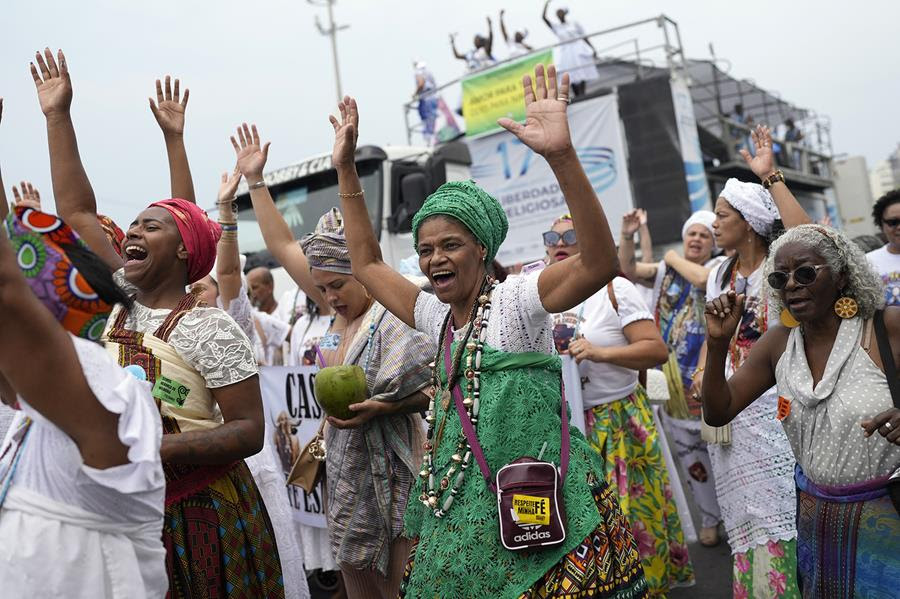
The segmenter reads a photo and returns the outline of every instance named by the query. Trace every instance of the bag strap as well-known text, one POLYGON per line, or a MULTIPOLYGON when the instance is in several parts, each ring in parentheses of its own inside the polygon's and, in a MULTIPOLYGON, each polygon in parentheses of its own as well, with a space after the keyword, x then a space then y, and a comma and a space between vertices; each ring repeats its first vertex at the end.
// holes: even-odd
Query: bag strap
POLYGON ((874 327, 880 355, 894 405, 900 410, 900 382, 897 378, 896 366, 884 320, 884 314, 883 310, 877 310, 874 316, 874 327))
MULTIPOLYGON (((461 388, 458 382, 452 390, 455 406, 458 413, 463 431, 488 486, 493 493, 497 494, 497 489, 473 425, 465 410, 461 388)), ((561 420, 562 424, 561 443, 561 454, 560 473, 562 485, 564 485, 569 463, 570 445, 570 433, 568 423, 568 413, 564 385, 561 378, 561 420)), ((448 329, 445 335, 444 359, 448 380, 450 379, 451 361, 451 339, 453 335, 451 323, 448 319, 448 329)))

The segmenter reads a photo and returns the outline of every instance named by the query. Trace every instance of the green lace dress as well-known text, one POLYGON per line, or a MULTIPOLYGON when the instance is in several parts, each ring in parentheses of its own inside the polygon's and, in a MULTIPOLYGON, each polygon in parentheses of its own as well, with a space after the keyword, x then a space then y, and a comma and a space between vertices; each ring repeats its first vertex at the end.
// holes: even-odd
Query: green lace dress
MULTIPOLYGON (((408 562, 401 590, 401 597, 605 597, 626 598, 647 596, 647 588, 635 542, 614 495, 603 479, 603 463, 576 428, 571 427, 570 463, 564 487, 568 539, 560 546, 527 553, 507 551, 500 543, 496 501, 475 464, 469 467, 461 490, 448 513, 439 520, 418 500, 422 489, 421 480, 411 495, 406 514, 406 535, 417 540, 408 562)), ((494 304, 482 363, 481 406, 477 433, 492 473, 520 456, 536 456, 547 441, 544 458, 559 464, 561 436, 560 401, 560 360, 552 351, 552 328, 548 315, 540 305, 535 275, 511 278, 494 291, 494 304), (541 348, 547 351, 502 351, 491 344, 520 350, 541 348)), ((432 296, 421 294, 416 307, 416 323, 419 330, 436 336, 448 308, 432 296)), ((435 463, 436 471, 446 471, 462 426, 452 404, 435 463)), ((444 411, 438 403, 435 416, 440 423, 444 411)))

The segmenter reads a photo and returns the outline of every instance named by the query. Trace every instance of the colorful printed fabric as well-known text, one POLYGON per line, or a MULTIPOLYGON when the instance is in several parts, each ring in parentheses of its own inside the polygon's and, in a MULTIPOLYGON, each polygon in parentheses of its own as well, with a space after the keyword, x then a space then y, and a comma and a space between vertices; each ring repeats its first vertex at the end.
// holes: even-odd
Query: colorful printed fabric
POLYGON ((681 384, 685 391, 684 395, 690 417, 700 419, 700 402, 694 399, 688 391, 692 384, 692 376, 697 367, 701 349, 705 340, 705 289, 695 287, 670 266, 666 271, 660 287, 660 295, 657 302, 656 320, 664 341, 677 362, 681 384))
POLYGON ((69 245, 86 247, 75 232, 58 217, 19 205, 6 219, 5 228, 16 255, 17 262, 33 292, 67 331, 77 336, 93 341, 99 341, 112 308, 103 301, 74 266, 62 246, 69 245))
MULTIPOLYGON (((184 598, 215 597, 241 599, 284 597, 284 585, 279 557, 271 523, 251 474, 245 463, 241 460, 229 472, 198 492, 166 506, 162 540, 166 548, 166 564, 170 585, 167 598, 184 598)), ((177 434, 177 425, 172 418, 164 418, 164 429, 167 434, 177 434)))
MULTIPOLYGON (((520 599, 535 599, 564 598, 568 599, 595 598, 636 599, 650 596, 633 538, 628 533, 628 522, 616 503, 614 493, 609 485, 600 482, 592 491, 594 501, 602 517, 602 523, 528 589, 520 595, 520 599)), ((405 598, 409 589, 409 581, 414 567, 418 541, 410 552, 399 596, 405 598)), ((473 589, 470 597, 478 594, 473 589)))
POLYGON ((617 492, 618 502, 624 515, 628 518, 643 566, 649 590, 652 596, 664 596, 672 587, 693 584, 693 569, 685 542, 681 524, 670 487, 668 474, 659 444, 659 439, 644 389, 638 385, 635 393, 621 400, 599 406, 585 412, 585 421, 590 445, 605 461, 608 484, 617 492))
POLYGON ((797 563, 797 540, 789 541, 769 541, 764 545, 759 545, 745 552, 733 555, 733 599, 799 599, 801 595, 797 583, 796 567, 797 563))
POLYGON ((123 243, 125 239, 125 234, 117 224, 108 216, 98 214, 97 218, 100 225, 109 242, 120 257, 123 256, 123 243))
POLYGON ((800 587, 804 598, 840 599, 856 597, 895 597, 900 576, 900 518, 883 486, 875 494, 856 484, 854 489, 845 489, 855 494, 838 497, 825 493, 806 479, 798 467, 794 477, 797 482, 797 526, 798 530, 797 555, 800 587))

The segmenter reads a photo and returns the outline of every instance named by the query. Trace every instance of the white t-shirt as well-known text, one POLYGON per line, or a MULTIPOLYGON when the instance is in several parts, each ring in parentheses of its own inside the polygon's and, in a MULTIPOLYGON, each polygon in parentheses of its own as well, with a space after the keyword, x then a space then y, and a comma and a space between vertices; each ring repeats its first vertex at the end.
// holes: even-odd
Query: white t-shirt
POLYGON ((285 365, 291 366, 312 365, 317 364, 315 346, 326 333, 330 325, 331 316, 325 315, 313 316, 307 313, 296 322, 291 332, 289 353, 285 358, 285 365))
MULTIPOLYGON (((159 453, 162 433, 161 421, 148 383, 139 381, 120 368, 100 345, 72 336, 74 346, 91 391, 107 410, 119 415, 118 437, 128 448, 129 463, 101 470, 86 466, 73 439, 20 398, 22 413, 13 424, 14 428, 27 416, 33 420, 24 441, 6 500, 0 512, 0 578, 3 597, 162 597, 168 588, 162 532, 164 508, 165 481, 159 453)), ((0 472, 6 472, 7 461, 0 462, 0 472)), ((3 460, 12 458, 9 450, 3 460)))
POLYGON ((274 314, 269 314, 255 309, 253 315, 257 332, 254 345, 257 362, 261 365, 268 366, 278 366, 283 365, 282 347, 291 331, 291 325, 274 314))
MULTIPOLYGON (((612 282, 619 312, 613 307, 606 286, 582 304, 570 311, 554 315, 554 335, 558 349, 565 350, 570 340, 576 335, 582 335, 593 345, 603 347, 623 347, 629 344, 624 332, 624 327, 641 320, 654 320, 635 286, 625 278, 617 277, 612 282)), ((582 391, 584 406, 588 408, 620 400, 632 394, 638 383, 638 371, 607 363, 600 363, 584 360, 579 365, 579 372, 582 378, 582 391)))
POLYGON ((900 254, 894 254, 888 251, 888 245, 882 247, 866 254, 868 260, 875 270, 881 277, 885 287, 885 297, 887 305, 900 305, 900 254))
POLYGON ((275 310, 271 314, 284 322, 290 324, 293 318, 294 322, 306 312, 306 304, 307 296, 303 291, 295 287, 284 292, 279 300, 275 310))

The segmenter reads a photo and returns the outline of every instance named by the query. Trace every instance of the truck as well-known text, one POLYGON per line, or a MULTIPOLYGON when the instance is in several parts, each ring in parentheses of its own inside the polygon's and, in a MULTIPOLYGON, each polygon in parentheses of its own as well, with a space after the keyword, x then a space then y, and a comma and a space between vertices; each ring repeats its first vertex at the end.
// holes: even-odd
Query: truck
MULTIPOLYGON (((414 254, 411 229, 412 218, 428 196, 444 182, 469 179, 471 159, 467 145, 457 140, 434 147, 362 145, 356 150, 356 164, 375 234, 379 240, 385 262, 398 269, 402 260, 414 254)), ((332 207, 339 206, 337 175, 330 152, 316 155, 291 165, 265 173, 264 178, 276 205, 298 240, 313 231, 320 217, 332 207)), ((276 285, 276 298, 294 285, 284 269, 279 267, 267 250, 251 204, 246 182, 242 182, 236 194, 239 250, 248 256, 247 269, 263 264, 272 267, 276 285)))

